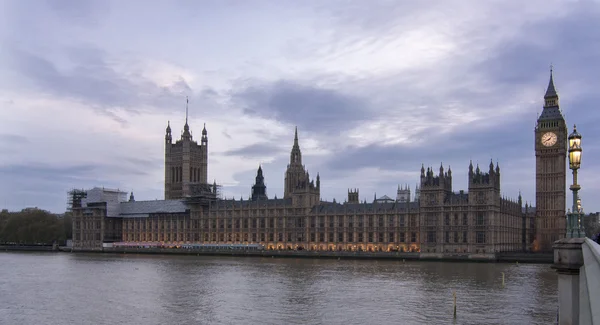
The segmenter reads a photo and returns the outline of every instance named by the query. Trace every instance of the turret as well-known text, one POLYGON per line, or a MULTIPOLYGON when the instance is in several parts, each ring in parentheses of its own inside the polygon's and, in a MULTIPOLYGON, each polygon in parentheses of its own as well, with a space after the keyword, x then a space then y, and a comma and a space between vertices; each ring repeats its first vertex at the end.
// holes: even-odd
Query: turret
POLYGON ((204 126, 202 131, 201 144, 204 146, 206 146, 208 142, 206 126, 206 123, 204 123, 204 126))
POLYGON ((255 179, 255 183, 252 187, 252 189, 251 200, 255 201, 260 200, 264 200, 268 199, 266 192, 266 186, 264 182, 264 178, 262 168, 259 164, 259 167, 257 171, 257 175, 255 179))
POLYGON ((449 170, 449 173, 444 173, 444 168, 442 163, 439 169, 439 174, 436 176, 434 176, 433 167, 428 167, 426 171, 422 165, 421 174, 422 174, 421 179, 420 190, 429 189, 437 189, 447 191, 452 191, 452 185, 451 170, 449 170))
POLYGON ((172 136, 171 132, 170 121, 168 121, 168 126, 167 124, 165 139, 168 144, 172 143, 172 136))
POLYGON ((470 188, 474 186, 481 188, 486 188, 490 187, 494 188, 499 191, 500 189, 500 181, 499 168, 498 163, 495 168, 493 162, 494 161, 490 161, 488 172, 483 172, 477 163, 474 173, 473 170, 473 165, 470 161, 469 170, 468 183, 470 188))
POLYGON ((349 189, 348 192, 348 203, 359 203, 359 193, 358 189, 353 189, 355 190, 349 189))

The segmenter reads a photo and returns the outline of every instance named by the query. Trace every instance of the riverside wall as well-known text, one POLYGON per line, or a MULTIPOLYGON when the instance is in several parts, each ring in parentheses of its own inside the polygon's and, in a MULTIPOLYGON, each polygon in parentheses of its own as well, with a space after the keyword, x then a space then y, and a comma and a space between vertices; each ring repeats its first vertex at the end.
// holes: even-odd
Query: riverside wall
MULTIPOLYGON (((104 248, 100 250, 73 250, 73 252, 92 253, 129 254, 151 254, 174 255, 219 256, 246 257, 289 258, 313 258, 336 259, 364 259, 387 260, 410 260, 433 261, 472 262, 529 263, 536 263, 551 264, 553 261, 553 254, 544 254, 517 252, 507 252, 495 254, 427 254, 415 252, 368 252, 312 251, 280 250, 245 251, 241 250, 213 250, 191 249, 163 248, 121 248, 104 248)), ((62 251, 71 251, 71 248, 61 248, 62 251)))

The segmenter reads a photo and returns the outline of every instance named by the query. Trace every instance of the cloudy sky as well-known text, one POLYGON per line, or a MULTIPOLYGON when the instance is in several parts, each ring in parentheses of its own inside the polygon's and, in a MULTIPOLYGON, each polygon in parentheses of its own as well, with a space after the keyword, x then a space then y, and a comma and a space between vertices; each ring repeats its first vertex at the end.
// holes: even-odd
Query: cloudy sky
POLYGON ((102 186, 133 190, 138 200, 163 198, 164 131, 169 119, 177 137, 185 120, 185 96, 190 96, 190 126, 197 139, 205 122, 209 138, 209 179, 222 184, 225 197, 248 197, 258 164, 263 163, 269 196, 282 196, 284 173, 293 141, 294 125, 298 127, 304 162, 311 175, 321 174, 323 199, 343 201, 349 188, 360 188, 361 200, 385 194, 394 196, 398 184, 416 185, 422 163, 438 169, 441 163, 452 168, 455 190, 466 189, 469 160, 486 167, 492 158, 502 169, 502 193, 515 199, 520 190, 527 201, 535 201, 534 125, 541 110, 551 62, 563 112, 570 127, 576 123, 585 140, 581 177, 583 207, 589 212, 600 210, 600 203, 592 198, 600 189, 600 106, 600 3, 596 1, 341 1, 42 1, 2 0, 0 4, 0 207, 16 210, 30 205, 63 213, 69 189, 102 186))

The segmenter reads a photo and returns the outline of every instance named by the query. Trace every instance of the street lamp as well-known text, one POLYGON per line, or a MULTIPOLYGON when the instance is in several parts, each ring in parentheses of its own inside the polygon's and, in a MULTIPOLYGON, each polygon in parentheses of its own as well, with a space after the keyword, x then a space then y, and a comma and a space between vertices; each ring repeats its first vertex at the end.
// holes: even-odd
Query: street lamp
POLYGON ((585 237, 585 233, 582 221, 583 210, 581 206, 581 201, 578 196, 578 191, 582 188, 577 182, 577 172, 580 167, 581 163, 582 150, 581 145, 581 136, 576 129, 576 125, 574 125, 574 129, 568 138, 569 146, 568 150, 569 154, 569 165, 571 170, 573 170, 573 183, 570 187, 570 189, 573 193, 573 202, 572 211, 567 213, 567 231, 566 238, 578 238, 585 237))

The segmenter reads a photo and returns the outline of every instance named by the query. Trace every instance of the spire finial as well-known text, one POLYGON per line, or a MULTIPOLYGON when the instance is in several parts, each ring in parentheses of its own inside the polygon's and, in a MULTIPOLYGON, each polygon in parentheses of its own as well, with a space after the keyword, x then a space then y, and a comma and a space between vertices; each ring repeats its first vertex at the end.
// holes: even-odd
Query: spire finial
POLYGON ((182 137, 182 139, 191 139, 191 135, 189 130, 188 119, 188 98, 186 95, 186 112, 185 123, 183 132, 182 137))
POLYGON ((550 68, 550 78, 546 93, 545 94, 544 98, 546 99, 558 96, 554 85, 553 78, 553 65, 551 65, 550 68))
POLYGON ((298 132, 297 127, 296 125, 295 129, 294 144, 297 145, 298 143, 298 132))

